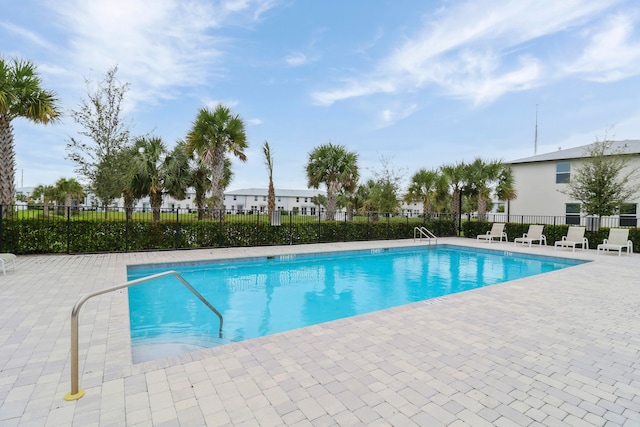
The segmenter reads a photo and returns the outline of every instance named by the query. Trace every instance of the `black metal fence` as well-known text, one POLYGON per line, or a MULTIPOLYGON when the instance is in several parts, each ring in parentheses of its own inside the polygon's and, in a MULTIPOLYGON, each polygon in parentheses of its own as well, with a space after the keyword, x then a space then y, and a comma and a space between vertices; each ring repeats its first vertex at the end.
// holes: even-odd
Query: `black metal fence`
POLYGON ((327 220, 325 211, 317 211, 312 215, 304 215, 297 211, 278 211, 266 212, 223 210, 161 209, 155 213, 148 209, 126 209, 121 207, 89 208, 66 206, 0 206, 0 251, 20 254, 39 253, 69 253, 121 252, 150 250, 168 250, 196 248, 251 246, 377 240, 411 238, 415 227, 424 226, 438 236, 465 235, 472 238, 489 230, 491 222, 506 222, 511 240, 522 235, 530 224, 544 224, 549 245, 563 236, 568 225, 579 224, 586 226, 591 246, 605 239, 609 228, 622 226, 636 228, 630 234, 635 246, 640 247, 640 232, 636 229, 637 218, 605 217, 600 218, 584 217, 572 218, 564 216, 512 215, 500 213, 488 213, 487 222, 479 222, 470 215, 463 215, 460 224, 448 214, 434 214, 429 217, 370 212, 365 213, 338 211, 333 220, 327 220))
POLYGON ((557 216, 527 215, 512 215, 504 213, 488 213, 487 220, 491 222, 496 222, 526 224, 555 225, 578 225, 585 226, 589 231, 596 230, 601 227, 606 228, 622 227, 623 228, 636 228, 638 223, 638 219, 635 215, 607 216, 600 217, 592 216, 571 215, 557 216))
POLYGON ((361 213, 351 212, 337 212, 333 220, 328 220, 323 212, 318 212, 314 215, 302 215, 295 211, 277 211, 267 212, 219 210, 161 209, 155 213, 148 209, 128 209, 120 207, 98 208, 43 206, 18 207, 14 206, 0 206, 0 252, 11 252, 20 254, 37 253, 72 253, 117 252, 198 248, 273 245, 286 245, 343 241, 358 241, 406 238, 411 236, 415 226, 426 226, 438 235, 453 235, 457 232, 449 215, 434 215, 428 218, 403 216, 376 212, 361 213))

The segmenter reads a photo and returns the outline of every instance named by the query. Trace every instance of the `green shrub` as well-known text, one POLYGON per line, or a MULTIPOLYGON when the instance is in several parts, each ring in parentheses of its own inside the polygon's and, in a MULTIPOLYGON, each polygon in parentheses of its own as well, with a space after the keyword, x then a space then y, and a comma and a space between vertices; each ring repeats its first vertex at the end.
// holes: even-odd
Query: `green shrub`
POLYGON ((262 220, 240 222, 208 221, 179 222, 166 220, 156 222, 141 220, 111 219, 104 221, 97 218, 68 220, 63 217, 47 219, 2 219, 2 238, 0 250, 20 254, 55 253, 84 253, 179 249, 210 247, 231 247, 299 244, 327 242, 378 240, 412 238, 414 226, 425 226, 437 236, 455 235, 454 223, 448 220, 410 221, 405 218, 393 218, 381 217, 375 222, 364 218, 357 221, 289 221, 280 226, 273 226, 262 220))

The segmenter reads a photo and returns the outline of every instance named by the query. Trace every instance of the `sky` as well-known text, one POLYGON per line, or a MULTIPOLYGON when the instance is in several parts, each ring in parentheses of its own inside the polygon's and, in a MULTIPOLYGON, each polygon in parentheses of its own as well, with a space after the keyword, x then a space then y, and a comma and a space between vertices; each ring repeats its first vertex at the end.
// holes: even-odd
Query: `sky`
POLYGON ((0 0, 0 57, 32 60, 43 80, 43 87, 56 93, 64 115, 58 123, 44 126, 20 118, 13 121, 16 155, 16 187, 34 186, 72 177, 84 182, 67 156, 66 144, 81 131, 70 115, 87 96, 87 82, 99 83, 109 69, 118 66, 117 79, 130 85, 124 101, 124 117, 134 135, 151 134, 162 138, 169 149, 187 134, 200 108, 225 104, 244 121, 249 145, 246 162, 233 161, 234 178, 228 189, 267 188, 268 176, 261 147, 268 140, 274 163, 273 177, 276 188, 307 189, 305 166, 311 150, 330 141, 358 154, 361 179, 374 177, 385 165, 408 183, 415 171, 477 158, 511 160, 582 145, 604 139, 640 139, 640 2, 634 0, 331 0, 316 1, 294 0, 0 0))

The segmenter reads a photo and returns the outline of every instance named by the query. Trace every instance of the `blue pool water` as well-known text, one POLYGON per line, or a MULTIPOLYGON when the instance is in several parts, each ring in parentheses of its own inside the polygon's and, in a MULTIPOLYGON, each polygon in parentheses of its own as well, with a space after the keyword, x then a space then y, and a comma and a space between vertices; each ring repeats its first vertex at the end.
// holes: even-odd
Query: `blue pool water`
POLYGON ((174 277, 169 276, 132 287, 128 290, 132 345, 135 362, 170 355, 195 348, 206 347, 253 338, 373 311, 442 296, 551 271, 582 263, 581 261, 553 257, 543 257, 502 251, 473 249, 448 245, 269 257, 160 265, 128 266, 128 276, 130 280, 169 270, 177 271, 223 314, 224 320, 222 340, 218 338, 219 319, 174 277))

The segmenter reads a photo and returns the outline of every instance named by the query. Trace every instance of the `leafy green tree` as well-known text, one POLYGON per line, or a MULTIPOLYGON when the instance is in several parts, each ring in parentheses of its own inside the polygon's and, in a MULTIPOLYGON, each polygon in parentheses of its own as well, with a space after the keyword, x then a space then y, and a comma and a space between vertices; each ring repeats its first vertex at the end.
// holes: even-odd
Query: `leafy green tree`
POLYGON ((34 188, 32 195, 32 199, 39 201, 41 200, 43 205, 43 214, 46 219, 49 215, 49 209, 51 202, 56 200, 59 193, 55 187, 50 185, 40 185, 34 188))
POLYGON ((273 180, 273 159, 268 141, 265 141, 263 148, 263 152, 265 159, 265 164, 267 168, 268 172, 269 181, 268 188, 267 203, 267 207, 269 219, 271 222, 272 214, 276 208, 276 198, 274 185, 273 180))
MULTIPOLYGON (((0 205, 9 205, 13 203, 15 195, 15 146, 12 122, 16 118, 21 117, 36 123, 46 124, 54 122, 60 117, 61 113, 55 93, 42 88, 42 82, 34 64, 28 61, 17 59, 8 60, 0 57, 0 205)), ((8 214, 8 209, 3 212, 8 214)))
POLYGON ((501 174, 503 166, 501 161, 497 160, 492 160, 486 161, 480 158, 476 158, 472 163, 468 165, 468 181, 467 183, 469 195, 475 198, 477 203, 478 221, 486 221, 487 204, 491 202, 490 195, 491 197, 492 188, 496 186, 501 174))
POLYGON ((442 199, 442 195, 446 190, 446 185, 445 177, 437 170, 431 170, 421 169, 412 176, 405 199, 408 202, 423 202, 423 211, 426 218, 431 218, 433 207, 438 205, 438 201, 442 199))
POLYGON ((90 81, 86 79, 87 90, 86 99, 83 99, 78 109, 72 111, 72 118, 82 129, 79 133, 81 138, 71 137, 67 145, 68 158, 76 163, 76 171, 89 182, 94 193, 101 201, 104 207, 109 206, 114 200, 120 196, 128 178, 128 174, 119 163, 121 151, 125 150, 130 141, 130 133, 129 126, 122 118, 123 100, 130 85, 117 81, 116 74, 118 69, 116 65, 107 71, 103 81, 94 90, 90 81))
POLYGON ((512 170, 510 165, 502 164, 501 170, 499 174, 498 181, 495 190, 495 194, 498 200, 508 202, 513 199, 517 198, 517 192, 515 186, 515 181, 512 170))
POLYGON ((55 188, 58 194, 59 199, 57 200, 59 204, 67 207, 71 206, 73 201, 81 202, 86 195, 84 190, 81 184, 74 178, 61 178, 55 183, 55 188))
POLYGON ((134 159, 134 173, 132 179, 132 185, 133 193, 136 198, 141 198, 145 196, 149 197, 154 222, 160 220, 160 210, 163 198, 164 180, 163 162, 166 151, 166 147, 160 138, 156 137, 142 137, 136 139, 134 146, 138 153, 136 155, 134 159))
POLYGON ((462 200, 463 190, 467 181, 468 171, 468 166, 463 162, 458 162, 454 164, 443 165, 440 169, 446 180, 452 192, 452 205, 451 212, 455 225, 456 229, 460 230, 460 216, 462 212, 462 200))
POLYGON ((204 164, 198 161, 191 170, 191 185, 194 189, 195 193, 194 202, 198 211, 198 219, 200 220, 204 219, 204 210, 206 206, 206 195, 211 187, 211 182, 209 168, 204 164))
POLYGON ((308 187, 318 189, 321 184, 325 184, 327 189, 327 202, 326 219, 331 221, 335 219, 335 215, 337 206, 337 195, 342 190, 349 192, 355 190, 359 176, 357 161, 359 156, 354 152, 349 152, 344 146, 328 143, 314 148, 309 154, 306 168, 306 172, 308 183, 308 187))
POLYGON ((131 221, 134 207, 137 200, 133 186, 133 176, 135 172, 135 165, 134 167, 135 158, 138 153, 137 149, 133 146, 128 146, 121 150, 120 150, 116 156, 116 163, 119 168, 121 168, 121 173, 124 178, 121 184, 121 194, 127 219, 131 221))
POLYGON ((192 176, 191 168, 188 155, 181 144, 177 144, 166 156, 162 165, 164 190, 168 194, 176 200, 184 200, 187 195, 187 191, 191 184, 192 176))
POLYGON ((204 107, 200 110, 186 138, 188 150, 197 154, 201 162, 209 166, 211 177, 211 205, 213 209, 213 217, 217 219, 222 218, 224 206, 224 190, 225 160, 229 153, 243 161, 247 159, 245 152, 248 146, 243 120, 237 115, 233 115, 228 107, 219 104, 213 111, 204 107))
POLYGON ((310 199, 313 204, 320 207, 325 207, 326 209, 327 202, 327 198, 325 195, 321 194, 317 194, 310 199))
POLYGON ((629 168, 629 157, 625 155, 624 148, 614 148, 614 142, 605 140, 590 144, 586 150, 586 158, 574 169, 567 190, 563 192, 573 199, 581 202, 581 210, 588 215, 594 215, 599 217, 613 215, 623 203, 633 198, 640 190, 640 186, 636 183, 638 168, 629 168))

